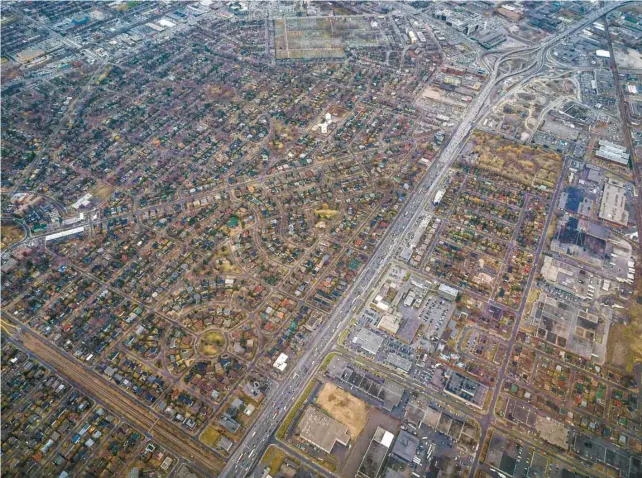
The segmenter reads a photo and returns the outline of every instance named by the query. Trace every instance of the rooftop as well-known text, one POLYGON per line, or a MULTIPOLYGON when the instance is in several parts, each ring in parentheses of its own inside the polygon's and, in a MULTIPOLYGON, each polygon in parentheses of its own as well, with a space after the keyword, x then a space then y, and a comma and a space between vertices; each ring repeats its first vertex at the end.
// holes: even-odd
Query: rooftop
POLYGON ((605 220, 624 226, 628 224, 629 213, 626 209, 626 201, 625 190, 626 189, 610 182, 605 184, 599 213, 599 218, 605 220))
POLYGON ((347 447, 350 437, 347 427, 322 412, 317 408, 312 406, 308 406, 299 422, 298 426, 301 438, 327 453, 331 453, 333 447, 337 441, 347 447))
POLYGON ((399 434, 392 450, 392 454, 409 463, 411 463, 416 453, 419 443, 419 439, 403 429, 399 434))
POLYGON ((374 333, 368 329, 362 328, 353 339, 353 344, 359 345, 362 349, 376 356, 384 340, 383 338, 374 333))

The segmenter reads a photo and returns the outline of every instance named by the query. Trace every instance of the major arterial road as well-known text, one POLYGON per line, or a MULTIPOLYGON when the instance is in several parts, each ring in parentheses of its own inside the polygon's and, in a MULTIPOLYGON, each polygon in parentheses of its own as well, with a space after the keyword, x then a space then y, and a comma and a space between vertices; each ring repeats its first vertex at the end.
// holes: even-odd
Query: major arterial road
POLYGON ((364 303, 373 281, 390 261, 396 249, 396 245, 413 226, 428 204, 440 182, 456 159, 465 139, 475 125, 474 121, 487 107, 487 100, 497 84, 506 78, 498 78, 499 65, 505 61, 526 51, 531 51, 536 62, 542 60, 538 54, 567 36, 588 25, 612 10, 623 5, 613 1, 535 48, 531 47, 511 51, 499 57, 495 63, 487 84, 468 109, 447 146, 411 195, 394 222, 361 273, 344 298, 313 339, 307 350, 299 359, 290 372, 290 378, 281 382, 269 391, 265 399, 263 411, 248 432, 245 439, 230 458, 221 475, 235 478, 245 476, 259 458, 264 448, 300 393, 317 370, 326 354, 332 349, 339 334, 347 324, 357 302, 364 303))

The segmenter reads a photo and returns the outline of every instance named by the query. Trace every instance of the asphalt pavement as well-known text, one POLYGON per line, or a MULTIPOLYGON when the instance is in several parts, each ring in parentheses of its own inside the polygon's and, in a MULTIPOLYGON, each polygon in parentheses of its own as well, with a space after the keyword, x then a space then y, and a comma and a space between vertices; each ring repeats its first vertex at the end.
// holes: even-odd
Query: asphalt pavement
MULTIPOLYGON (((500 63, 514 55, 518 55, 523 50, 514 50, 501 56, 495 64, 487 84, 468 109, 446 147, 413 192, 361 273, 335 311, 324 324, 303 355, 292 368, 289 379, 283 381, 269 393, 264 402, 264 408, 261 415, 250 429, 243 442, 229 460, 222 473, 224 477, 243 477, 260 457, 271 437, 283 420, 299 394, 318 369, 322 360, 332 348, 339 334, 347 325, 359 299, 363 303, 371 289, 372 284, 392 258, 396 249, 394 245, 404 239, 405 233, 412 230, 414 224, 430 201, 450 167, 455 161, 469 134, 475 126, 475 119, 486 107, 486 101, 498 82, 505 78, 497 79, 500 63)), ((541 62, 544 49, 554 44, 564 37, 591 23, 608 12, 622 5, 610 3, 563 32, 540 45, 536 62, 541 62)), ((532 46, 523 49, 532 51, 532 46)))

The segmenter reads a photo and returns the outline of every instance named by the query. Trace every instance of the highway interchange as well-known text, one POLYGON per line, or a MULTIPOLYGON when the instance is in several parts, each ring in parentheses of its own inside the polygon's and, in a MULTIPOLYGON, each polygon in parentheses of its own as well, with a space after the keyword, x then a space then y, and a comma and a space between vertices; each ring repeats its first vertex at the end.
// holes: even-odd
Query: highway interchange
MULTIPOLYGON (((247 433, 246 437, 221 472, 222 477, 241 477, 246 475, 253 467, 301 392, 317 371, 324 357, 335 347, 337 338, 349 322, 353 312, 364 303, 372 288, 385 268, 392 260, 397 250, 396 246, 413 227, 419 217, 429 208, 433 197, 479 119, 484 116, 490 106, 497 98, 502 83, 511 77, 527 74, 512 86, 526 82, 544 68, 548 49, 563 38, 586 26, 622 4, 613 1, 539 46, 515 49, 504 53, 495 60, 487 84, 471 105, 438 160, 434 162, 420 184, 410 196, 362 272, 338 306, 311 342, 307 350, 290 371, 289 377, 275 385, 267 394, 261 415, 247 433), (528 52, 533 60, 523 69, 499 76, 501 63, 524 55, 528 52)), ((180 435, 172 436, 174 426, 161 430, 154 423, 155 431, 177 448, 184 446, 197 468, 218 471, 214 464, 218 461, 205 452, 201 456, 202 447, 180 435)), ((492 421, 492 411, 497 400, 499 389, 506 366, 504 362, 494 390, 490 410, 481 420, 483 440, 492 421)), ((197 198, 213 194, 211 190, 181 197, 174 203, 184 204, 197 198)), ((149 429, 134 406, 130 411, 128 419, 149 429)), ((37 356, 50 355, 50 350, 37 344, 30 350, 37 356)), ((479 462, 480 446, 469 476, 473 476, 479 462)), ((90 216, 84 224, 91 229, 98 223, 90 216)), ((509 344, 514 343, 519 326, 517 321, 509 344)), ((542 242, 535 253, 537 261, 542 251, 542 242)), ((52 365, 65 368, 66 364, 59 362, 52 365)), ((528 285, 529 288, 535 274, 530 274, 528 285)), ((550 223, 552 211, 547 218, 546 225, 550 223)), ((143 208, 128 214, 139 214, 143 208)), ((41 239, 42 235, 26 239, 41 239)), ((525 308, 522 302, 519 313, 525 308)), ((86 378, 95 382, 94 376, 86 378)), ((560 193, 556 189, 555 198, 560 193)), ((114 408, 122 408, 122 404, 114 408)))
MULTIPOLYGON (((262 415, 248 432, 247 437, 228 462, 223 471, 223 476, 242 477, 252 468, 299 394, 317 371, 323 359, 335 345, 337 337, 347 325, 354 310, 365 301, 375 280, 394 256, 395 246, 413 226, 418 217, 423 213, 447 172, 455 161, 469 134, 475 126, 475 120, 486 111, 495 87, 509 77, 524 73, 537 65, 541 70, 547 49, 563 38, 586 26, 622 4, 609 3, 536 48, 535 61, 522 70, 497 78, 500 65, 507 60, 533 48, 526 48, 505 53, 495 62, 488 82, 481 93, 470 106, 456 131, 436 162, 431 167, 419 186, 401 210, 395 221, 355 283, 313 340, 308 350, 299 360, 290 372, 290 378, 283 381, 269 393, 265 400, 262 415)), ((490 423, 490 416, 486 416, 482 424, 482 440, 490 423)), ((479 450, 469 476, 474 474, 479 457, 479 450)), ((495 388, 492 404, 496 402, 499 388, 495 388)), ((513 339, 520 323, 516 322, 513 339)), ((542 250, 541 245, 538 249, 538 258, 542 250)), ((549 214, 547 224, 551 223, 549 214)))

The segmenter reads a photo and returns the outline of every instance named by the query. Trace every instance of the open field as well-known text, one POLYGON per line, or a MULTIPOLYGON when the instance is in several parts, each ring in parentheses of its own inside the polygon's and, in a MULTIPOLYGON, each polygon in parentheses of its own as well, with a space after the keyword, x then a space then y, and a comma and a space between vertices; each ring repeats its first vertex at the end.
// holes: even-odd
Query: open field
POLYGON ((274 473, 280 469, 281 465, 287 456, 285 452, 276 446, 271 444, 266 451, 261 459, 261 465, 270 467, 271 472, 274 473))
POLYGON ((491 171, 501 176, 515 180, 528 186, 538 187, 543 186, 550 189, 554 188, 559 176, 562 166, 562 159, 559 154, 523 145, 519 143, 505 139, 499 136, 477 130, 472 136, 473 147, 472 152, 476 157, 479 168, 491 171))
POLYGON ((344 391, 335 385, 330 383, 325 383, 317 397, 317 404, 333 418, 348 427, 352 439, 356 439, 364 428, 367 422, 368 416, 368 408, 365 402, 344 391))
POLYGON ((92 189, 92 194, 98 198, 102 201, 103 201, 110 197, 114 190, 114 188, 108 185, 103 185, 96 187, 93 191, 92 189))
POLYGON ((217 441, 221 434, 217 431, 215 426, 209 425, 203 432, 198 439, 205 445, 210 447, 214 447, 217 441))
POLYGON ((636 293, 630 300, 629 311, 630 322, 628 325, 618 324, 613 324, 609 331, 606 362, 609 364, 627 374, 633 373, 634 365, 642 363, 642 327, 642 282, 638 282, 636 293))
POLYGON ((379 41, 369 22, 359 17, 349 17, 329 18, 291 18, 275 20, 275 35, 274 39, 276 59, 317 58, 340 58, 345 56, 343 47, 347 44, 358 46, 379 46, 379 41))
POLYGON ((1 239, 0 250, 4 248, 8 247, 14 244, 20 240, 24 237, 24 232, 22 228, 18 225, 14 223, 10 222, 3 221, 0 227, 0 237, 1 239))
POLYGON ((202 354, 206 355, 213 356, 220 354, 223 350, 226 344, 226 340, 223 334, 219 331, 213 330, 204 333, 199 342, 199 350, 202 354))

